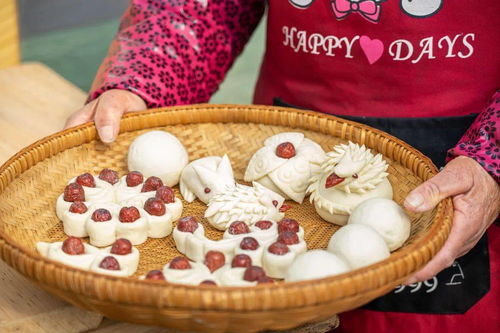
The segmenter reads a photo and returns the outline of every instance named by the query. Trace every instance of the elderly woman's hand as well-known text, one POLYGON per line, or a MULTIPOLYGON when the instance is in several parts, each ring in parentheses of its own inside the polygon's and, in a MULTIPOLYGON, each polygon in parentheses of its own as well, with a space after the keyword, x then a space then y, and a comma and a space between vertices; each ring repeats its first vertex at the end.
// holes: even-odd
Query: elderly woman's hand
POLYGON ((124 90, 113 89, 105 92, 96 99, 90 102, 80 109, 71 114, 67 120, 64 129, 72 127, 94 120, 99 136, 104 143, 109 143, 115 140, 118 134, 120 121, 123 114, 127 112, 138 111, 146 109, 146 104, 140 97, 131 92, 124 90))
POLYGON ((454 210, 453 223, 449 237, 441 249, 432 260, 427 263, 422 269, 409 278, 405 284, 409 284, 426 280, 431 278, 444 269, 452 265, 455 259, 465 254, 474 247, 481 237, 498 216, 500 209, 500 187, 492 177, 475 161, 469 157, 459 156, 447 164, 445 168, 436 176, 422 184, 410 193, 406 199, 404 204, 407 209, 416 212, 425 212, 435 207, 444 198, 453 197, 454 210))

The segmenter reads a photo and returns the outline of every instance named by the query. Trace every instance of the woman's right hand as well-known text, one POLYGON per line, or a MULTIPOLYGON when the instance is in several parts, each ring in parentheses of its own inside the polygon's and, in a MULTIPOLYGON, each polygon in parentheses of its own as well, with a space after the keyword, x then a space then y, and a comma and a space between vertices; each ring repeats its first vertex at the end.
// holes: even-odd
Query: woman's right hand
POLYGON ((144 110, 147 108, 146 103, 137 95, 129 91, 125 90, 112 89, 105 92, 96 99, 90 102, 80 109, 71 114, 67 120, 64 129, 72 127, 94 120, 101 141, 105 143, 110 143, 115 140, 119 132, 120 120, 123 114, 128 112, 144 110))

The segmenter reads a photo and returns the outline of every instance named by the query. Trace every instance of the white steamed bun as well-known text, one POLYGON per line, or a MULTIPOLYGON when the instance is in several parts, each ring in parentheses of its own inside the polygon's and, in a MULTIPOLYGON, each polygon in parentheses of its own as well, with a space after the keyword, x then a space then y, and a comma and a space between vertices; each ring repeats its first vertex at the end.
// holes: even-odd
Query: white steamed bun
POLYGON ((388 247, 383 238, 373 228, 359 224, 349 224, 336 231, 329 241, 327 250, 342 258, 351 268, 355 269, 370 265, 383 260, 391 255, 390 254, 388 247))
POLYGON ((382 236, 388 246, 391 252, 401 247, 408 238, 410 234, 410 230, 411 226, 409 218, 405 212, 395 201, 384 198, 373 198, 365 201, 355 208, 348 221, 348 224, 360 224, 370 226, 382 236))
POLYGON ((325 250, 310 250, 298 256, 289 267, 284 281, 290 282, 314 279, 340 274, 350 270, 349 266, 339 257, 325 250))
POLYGON ((156 176, 162 179, 163 184, 171 187, 177 185, 182 171, 188 162, 188 155, 186 149, 176 137, 168 132, 155 130, 148 132, 137 137, 132 143, 129 148, 128 155, 128 167, 129 171, 138 171, 142 173, 145 178, 152 176, 156 176))

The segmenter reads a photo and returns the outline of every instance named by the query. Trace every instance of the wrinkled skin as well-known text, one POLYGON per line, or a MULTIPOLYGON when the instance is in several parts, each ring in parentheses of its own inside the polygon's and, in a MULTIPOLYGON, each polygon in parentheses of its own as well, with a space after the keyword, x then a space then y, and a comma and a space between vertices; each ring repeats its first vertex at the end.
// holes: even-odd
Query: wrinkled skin
POLYGON ((420 281, 428 280, 444 269, 452 265, 456 258, 463 256, 473 248, 488 228, 496 219, 500 210, 500 187, 492 177, 475 161, 469 157, 459 156, 447 164, 445 168, 437 175, 413 190, 406 199, 404 205, 408 210, 419 213, 431 210, 444 198, 451 197, 454 205, 453 225, 449 236, 444 245, 432 260, 407 280, 405 284, 411 284, 420 281))

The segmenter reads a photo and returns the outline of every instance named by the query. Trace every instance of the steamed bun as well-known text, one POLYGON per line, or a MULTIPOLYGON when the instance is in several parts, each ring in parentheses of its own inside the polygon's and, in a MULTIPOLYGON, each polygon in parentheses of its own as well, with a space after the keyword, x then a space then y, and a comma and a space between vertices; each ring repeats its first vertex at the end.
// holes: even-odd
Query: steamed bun
POLYGON ((355 269, 370 265, 383 260, 390 256, 388 247, 383 238, 373 228, 360 224, 348 224, 334 233, 329 242, 328 247, 328 251, 342 258, 351 268, 355 269))
POLYGON ((145 178, 152 176, 156 176, 162 179, 164 185, 172 187, 178 184, 181 173, 188 162, 188 154, 185 148, 179 140, 173 135, 164 131, 151 131, 137 137, 132 143, 129 148, 128 155, 128 167, 129 171, 138 171, 142 173, 145 178))
POLYGON ((348 221, 348 224, 360 224, 370 226, 382 236, 388 246, 391 252, 401 247, 408 238, 410 234, 410 220, 405 212, 395 201, 384 198, 373 198, 365 201, 355 208, 348 221))
POLYGON ((310 250, 298 256, 289 267, 284 281, 290 282, 314 279, 340 274, 350 270, 349 266, 339 257, 331 253, 324 250, 310 250))

